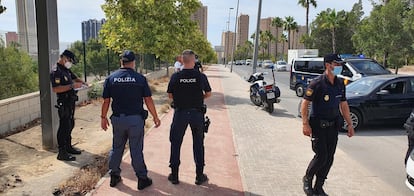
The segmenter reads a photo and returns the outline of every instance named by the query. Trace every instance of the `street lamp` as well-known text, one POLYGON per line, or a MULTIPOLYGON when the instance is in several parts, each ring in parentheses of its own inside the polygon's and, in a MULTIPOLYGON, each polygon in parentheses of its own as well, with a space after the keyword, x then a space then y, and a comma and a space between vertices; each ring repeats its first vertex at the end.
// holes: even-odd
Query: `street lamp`
POLYGON ((234 54, 236 46, 237 29, 238 21, 238 16, 239 4, 239 0, 237 2, 236 17, 235 24, 235 28, 234 32, 235 32, 233 39, 233 44, 232 44, 233 46, 231 56, 231 65, 230 72, 232 72, 234 60, 234 54))
POLYGON ((257 19, 257 23, 255 37, 254 49, 253 62, 253 73, 256 73, 257 60, 258 52, 259 39, 260 27, 261 9, 262 5, 262 0, 259 0, 258 13, 257 19))
POLYGON ((227 32, 226 40, 225 45, 226 43, 225 58, 225 63, 227 66, 228 62, 228 58, 229 54, 228 56, 229 48, 229 36, 230 32, 229 27, 230 29, 229 25, 230 27, 230 18, 231 10, 235 9, 233 8, 229 8, 229 15, 227 23, 227 30, 226 34, 227 32))

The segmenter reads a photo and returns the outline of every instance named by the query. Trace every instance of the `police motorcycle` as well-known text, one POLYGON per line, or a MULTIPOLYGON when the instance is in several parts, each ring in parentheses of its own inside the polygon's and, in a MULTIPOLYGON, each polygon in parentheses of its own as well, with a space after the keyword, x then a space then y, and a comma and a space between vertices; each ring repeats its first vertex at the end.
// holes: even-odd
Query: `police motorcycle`
POLYGON ((260 72, 254 73, 249 77, 248 82, 251 83, 250 90, 250 98, 251 102, 257 106, 262 106, 267 112, 272 113, 273 113, 274 109, 274 103, 279 103, 280 101, 279 96, 280 98, 280 89, 276 85, 274 73, 274 70, 272 69, 273 80, 273 84, 267 84, 264 80, 264 75, 268 73, 264 72, 260 72))

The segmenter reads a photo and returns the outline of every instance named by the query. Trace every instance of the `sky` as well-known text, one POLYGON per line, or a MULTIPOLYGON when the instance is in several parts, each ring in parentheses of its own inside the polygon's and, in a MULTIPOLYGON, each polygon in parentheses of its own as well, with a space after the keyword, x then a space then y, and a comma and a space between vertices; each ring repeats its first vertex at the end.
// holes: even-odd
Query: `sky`
MULTIPOLYGON (((82 39, 81 32, 81 22, 90 19, 101 19, 105 17, 103 12, 100 6, 106 1, 102 0, 57 0, 58 8, 58 14, 59 36, 60 42, 74 42, 82 39)), ((237 0, 201 0, 202 4, 208 7, 208 28, 207 37, 213 47, 221 44, 221 36, 222 32, 227 30, 227 23, 230 13, 230 31, 234 31, 235 27, 237 0), (229 8, 235 8, 232 10, 229 8)), ((296 22, 300 25, 305 25, 306 21, 305 13, 305 9, 297 4, 298 0, 262 0, 262 11, 261 18, 274 17, 279 17, 283 18, 287 16, 293 16, 296 22)), ((318 8, 311 8, 309 21, 313 21, 318 13, 329 8, 339 11, 341 10, 350 11, 354 3, 358 2, 358 0, 317 0, 318 8)), ((2 0, 1 4, 7 8, 6 12, 0 15, 0 32, 13 31, 17 31, 15 0, 2 0)), ((243 14, 248 14, 250 18, 249 34, 254 33, 257 22, 258 0, 239 0, 239 11, 238 15, 243 14)), ((362 0, 365 16, 369 15, 372 8, 370 0, 362 0)))

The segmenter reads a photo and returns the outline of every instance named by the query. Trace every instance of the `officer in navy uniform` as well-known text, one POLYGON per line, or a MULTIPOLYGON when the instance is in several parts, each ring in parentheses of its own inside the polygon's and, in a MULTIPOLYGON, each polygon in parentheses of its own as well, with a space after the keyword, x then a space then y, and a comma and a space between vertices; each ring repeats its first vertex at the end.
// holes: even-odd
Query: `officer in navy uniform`
POLYGON ((311 82, 306 91, 302 104, 301 109, 303 124, 303 134, 311 137, 312 149, 315 153, 314 157, 311 161, 303 178, 303 189, 307 195, 327 195, 322 187, 333 163, 334 155, 336 149, 338 137, 338 130, 342 128, 344 118, 348 126, 348 137, 352 137, 354 133, 350 116, 349 107, 346 99, 345 86, 343 80, 335 76, 341 73, 343 64, 342 59, 336 54, 329 54, 324 57, 325 70, 324 74, 320 75, 311 82), (308 106, 312 101, 312 108, 309 119, 308 106), (311 187, 314 176, 316 176, 315 186, 311 187))
POLYGON ((196 60, 195 64, 194 69, 199 71, 202 72, 203 72, 203 68, 201 63, 198 57, 198 55, 195 55, 196 60))
POLYGON ((147 176, 148 172, 145 163, 143 153, 144 127, 146 119, 148 115, 148 111, 144 110, 143 105, 144 101, 152 117, 157 128, 161 123, 156 111, 149 86, 145 77, 135 71, 135 55, 132 51, 126 50, 121 56, 121 68, 113 73, 105 80, 103 94, 104 102, 102 106, 101 121, 101 128, 106 131, 109 125, 107 114, 112 97, 112 114, 110 118, 113 128, 113 143, 109 158, 110 186, 115 187, 121 180, 120 174, 121 172, 120 165, 127 140, 129 140, 129 144, 133 167, 138 180, 137 190, 144 189, 152 184, 152 179, 147 176))
POLYGON ((196 168, 196 175, 195 184, 200 185, 208 180, 207 175, 203 174, 205 162, 204 159, 204 117, 205 109, 203 100, 211 96, 211 89, 206 75, 194 69, 195 61, 195 55, 193 51, 189 50, 184 50, 182 55, 184 66, 182 71, 172 75, 167 90, 169 98, 173 100, 175 110, 170 132, 171 151, 170 158, 170 163, 171 173, 168 177, 168 180, 173 184, 178 184, 179 182, 178 176, 180 161, 180 150, 184 135, 188 125, 191 127, 193 140, 193 152, 196 168))
POLYGON ((52 89, 57 95, 57 105, 59 117, 59 126, 57 134, 57 138, 59 151, 57 158, 58 160, 69 161, 75 161, 77 157, 75 157, 70 154, 81 154, 81 150, 74 148, 71 144, 71 133, 74 126, 74 117, 75 103, 78 99, 76 94, 75 89, 87 84, 75 75, 70 69, 72 65, 77 63, 75 56, 71 51, 65 50, 60 56, 59 60, 53 70, 50 74, 50 80, 52 85, 52 89))

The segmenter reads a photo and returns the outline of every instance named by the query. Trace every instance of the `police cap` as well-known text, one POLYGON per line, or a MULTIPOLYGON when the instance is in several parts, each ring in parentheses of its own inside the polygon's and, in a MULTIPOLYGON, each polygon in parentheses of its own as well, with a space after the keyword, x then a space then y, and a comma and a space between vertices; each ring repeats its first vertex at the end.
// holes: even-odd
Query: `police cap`
POLYGON ((64 50, 64 52, 60 55, 63 56, 64 56, 70 59, 73 64, 76 64, 78 62, 73 52, 72 52, 68 50, 64 50))

